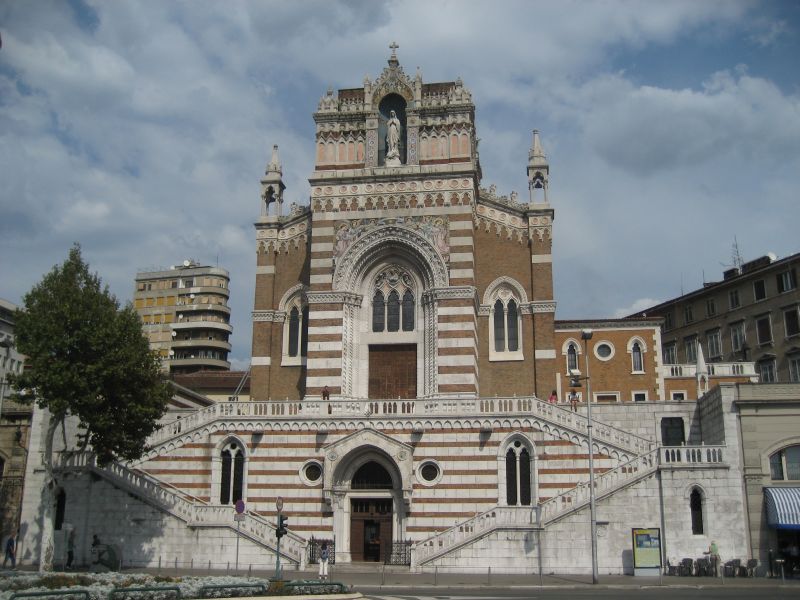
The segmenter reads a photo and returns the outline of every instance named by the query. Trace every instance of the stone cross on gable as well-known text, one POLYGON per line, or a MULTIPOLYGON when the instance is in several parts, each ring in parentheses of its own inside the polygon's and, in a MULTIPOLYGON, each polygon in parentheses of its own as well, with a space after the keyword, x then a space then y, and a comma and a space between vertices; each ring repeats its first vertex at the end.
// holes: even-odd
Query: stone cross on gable
POLYGON ((396 49, 400 46, 393 41, 392 44, 389 45, 389 47, 392 51, 392 57, 396 57, 396 49))

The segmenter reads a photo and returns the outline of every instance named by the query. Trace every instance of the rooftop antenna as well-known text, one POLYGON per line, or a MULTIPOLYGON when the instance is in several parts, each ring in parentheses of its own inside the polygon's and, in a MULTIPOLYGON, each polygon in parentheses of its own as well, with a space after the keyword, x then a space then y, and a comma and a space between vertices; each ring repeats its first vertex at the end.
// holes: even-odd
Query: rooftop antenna
POLYGON ((731 264, 723 263, 719 263, 724 267, 729 268, 733 267, 740 271, 741 271, 741 267, 744 262, 739 250, 738 241, 736 236, 734 236, 734 241, 732 247, 731 260, 731 264))

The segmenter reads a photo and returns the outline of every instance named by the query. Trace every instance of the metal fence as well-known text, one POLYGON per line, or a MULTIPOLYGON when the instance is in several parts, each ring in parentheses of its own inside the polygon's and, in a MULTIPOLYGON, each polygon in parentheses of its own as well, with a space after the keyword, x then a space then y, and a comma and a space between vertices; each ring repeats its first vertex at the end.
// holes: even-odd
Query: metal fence
POLYGON ((393 541, 390 547, 387 548, 386 554, 384 559, 384 563, 390 565, 411 565, 411 553, 412 541, 393 541))
POLYGON ((335 564, 335 539, 320 539, 312 538, 307 545, 307 564, 317 564, 319 561, 319 557, 323 543, 327 543, 329 559, 328 564, 331 565, 335 564))

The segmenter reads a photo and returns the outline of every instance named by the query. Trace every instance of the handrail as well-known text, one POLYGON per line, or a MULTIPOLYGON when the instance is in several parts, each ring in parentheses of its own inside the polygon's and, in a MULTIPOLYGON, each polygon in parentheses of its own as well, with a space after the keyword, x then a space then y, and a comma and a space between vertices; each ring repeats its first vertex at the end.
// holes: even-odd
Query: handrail
MULTIPOLYGON (((63 453, 59 468, 87 468, 108 479, 120 487, 132 492, 164 509, 174 516, 193 526, 219 526, 230 527, 233 522, 234 507, 227 505, 212 505, 183 492, 167 483, 138 469, 132 469, 118 462, 112 462, 102 467, 97 465, 93 454, 88 452, 63 453)), ((246 511, 244 520, 240 524, 238 531, 271 548, 276 546, 275 530, 276 526, 252 511, 246 511)), ((306 540, 295 533, 289 532, 284 538, 281 551, 287 558, 301 565, 305 556, 306 540)))
MULTIPOLYGON (((454 397, 413 399, 381 400, 371 399, 308 400, 220 402, 199 410, 183 418, 164 425, 153 433, 148 440, 148 446, 152 449, 187 432, 217 420, 228 419, 278 419, 287 418, 302 419, 337 418, 346 417, 369 418, 376 416, 384 418, 418 418, 439 416, 468 415, 479 418, 492 415, 515 415, 542 420, 581 436, 588 436, 588 418, 573 411, 541 400, 534 396, 524 397, 464 398, 454 397)), ((629 454, 642 454, 650 451, 655 446, 651 440, 605 423, 593 419, 595 441, 599 446, 608 445, 629 454)))

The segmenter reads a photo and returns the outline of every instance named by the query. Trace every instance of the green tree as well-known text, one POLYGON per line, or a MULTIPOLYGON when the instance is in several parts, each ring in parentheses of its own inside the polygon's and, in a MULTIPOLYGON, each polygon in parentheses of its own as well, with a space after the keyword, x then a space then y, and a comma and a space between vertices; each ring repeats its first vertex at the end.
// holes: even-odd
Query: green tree
POLYGON ((55 267, 24 296, 24 310, 18 311, 15 317, 16 346, 26 357, 26 369, 11 380, 14 387, 34 398, 39 407, 49 410, 50 418, 46 432, 44 457, 46 480, 43 490, 42 553, 40 557, 40 570, 51 570, 53 554, 53 506, 58 483, 53 468, 53 437, 69 415, 78 419, 80 432, 80 449, 91 448, 101 465, 116 458, 133 459, 141 456, 146 447, 146 439, 156 429, 158 419, 164 414, 171 394, 170 387, 161 374, 159 360, 144 338, 139 317, 130 305, 121 308, 117 300, 83 261, 79 246, 75 245, 62 265, 55 267))

